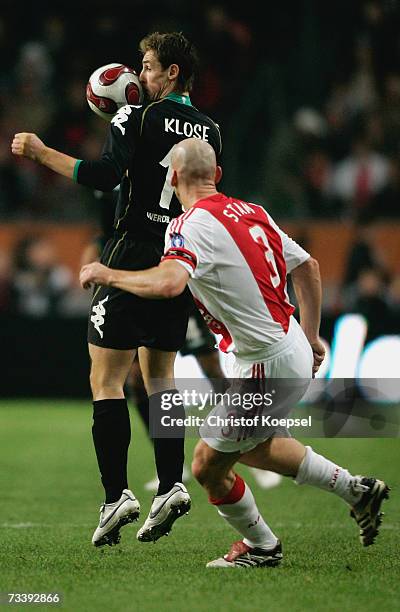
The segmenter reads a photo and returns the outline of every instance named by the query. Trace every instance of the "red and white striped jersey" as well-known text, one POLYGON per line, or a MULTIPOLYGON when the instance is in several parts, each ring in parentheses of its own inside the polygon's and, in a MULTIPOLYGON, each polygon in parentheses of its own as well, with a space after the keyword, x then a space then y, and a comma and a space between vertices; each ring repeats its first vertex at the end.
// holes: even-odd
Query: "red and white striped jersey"
POLYGON ((289 302, 286 290, 286 276, 296 267, 308 259, 310 255, 280 229, 263 207, 219 194, 201 199, 190 209, 170 223, 166 232, 165 253, 163 259, 175 259, 190 273, 189 286, 199 309, 212 332, 223 336, 219 346, 225 352, 234 350, 237 355, 246 359, 260 355, 271 345, 285 337, 294 308, 289 302))

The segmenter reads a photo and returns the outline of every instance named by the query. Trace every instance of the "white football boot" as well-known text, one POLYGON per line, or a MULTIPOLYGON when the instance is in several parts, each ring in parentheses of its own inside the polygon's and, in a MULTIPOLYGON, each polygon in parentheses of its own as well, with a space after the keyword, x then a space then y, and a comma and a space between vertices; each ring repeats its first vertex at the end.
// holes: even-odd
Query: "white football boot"
POLYGON ((155 496, 148 516, 144 524, 139 530, 137 534, 137 539, 142 542, 154 542, 164 535, 168 535, 171 530, 173 523, 180 517, 188 513, 191 506, 191 500, 186 488, 182 483, 175 483, 171 490, 166 494, 155 496))
POLYGON ((132 492, 128 489, 124 489, 120 498, 118 501, 110 504, 103 504, 100 508, 100 519, 99 524, 93 535, 92 542, 94 546, 99 547, 107 544, 111 546, 118 544, 120 540, 120 531, 121 527, 134 521, 138 520, 140 512, 140 504, 132 492))

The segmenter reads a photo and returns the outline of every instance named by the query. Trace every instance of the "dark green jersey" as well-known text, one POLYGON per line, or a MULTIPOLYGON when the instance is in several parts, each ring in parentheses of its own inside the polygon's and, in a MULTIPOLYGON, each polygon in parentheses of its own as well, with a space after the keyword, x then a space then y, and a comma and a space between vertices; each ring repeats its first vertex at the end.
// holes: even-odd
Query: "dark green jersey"
POLYGON ((221 152, 221 140, 218 127, 211 119, 192 106, 189 97, 173 93, 161 99, 144 106, 125 106, 113 117, 101 160, 94 162, 83 161, 76 165, 77 182, 105 191, 111 190, 120 182, 121 184, 115 218, 114 229, 141 240, 164 240, 165 230, 171 219, 181 214, 182 209, 170 184, 170 159, 172 147, 184 138, 194 137, 206 140, 214 149, 218 159, 221 152))

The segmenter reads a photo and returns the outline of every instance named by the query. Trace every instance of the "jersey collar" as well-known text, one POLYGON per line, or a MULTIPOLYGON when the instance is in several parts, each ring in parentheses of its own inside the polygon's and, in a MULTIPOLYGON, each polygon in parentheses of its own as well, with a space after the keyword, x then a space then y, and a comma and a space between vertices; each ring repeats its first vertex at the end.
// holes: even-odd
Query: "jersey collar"
POLYGON ((179 94, 175 92, 172 92, 166 96, 165 95, 165 99, 169 99, 184 105, 192 106, 192 104, 189 96, 187 95, 179 94))

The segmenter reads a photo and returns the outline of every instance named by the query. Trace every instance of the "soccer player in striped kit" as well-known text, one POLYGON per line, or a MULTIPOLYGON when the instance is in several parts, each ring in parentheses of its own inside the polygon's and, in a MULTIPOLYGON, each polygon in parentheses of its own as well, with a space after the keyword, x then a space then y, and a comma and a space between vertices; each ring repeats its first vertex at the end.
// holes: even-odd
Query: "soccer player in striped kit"
MULTIPOLYGON (((222 335, 220 350, 234 350, 236 359, 234 374, 237 380, 293 379, 307 383, 318 370, 324 358, 324 347, 319 337, 321 302, 321 285, 318 263, 282 231, 263 208, 220 193, 215 189, 223 171, 216 165, 215 153, 207 143, 190 139, 175 145, 172 154, 172 184, 185 212, 170 223, 166 233, 166 247, 163 260, 157 267, 135 272, 110 269, 96 263, 82 268, 81 283, 85 288, 94 283, 120 288, 146 298, 163 298, 180 294, 188 284, 201 312, 212 330, 222 335), (293 317, 294 308, 287 299, 286 277, 290 272, 299 307, 300 323, 293 317)), ((262 517, 249 486, 232 468, 238 462, 293 477, 297 484, 309 484, 336 494, 351 507, 351 514, 360 526, 360 540, 364 546, 372 545, 381 521, 380 507, 390 488, 381 480, 354 475, 295 439, 265 427, 264 436, 239 436, 233 427, 229 432, 211 426, 206 422, 200 429, 201 439, 196 446, 192 468, 194 475, 207 492, 210 502, 217 507, 218 512, 241 536, 226 555, 208 563, 207 567, 262 567, 278 565, 282 558, 281 542, 262 517)), ((300 385, 299 399, 307 386, 300 385)))

